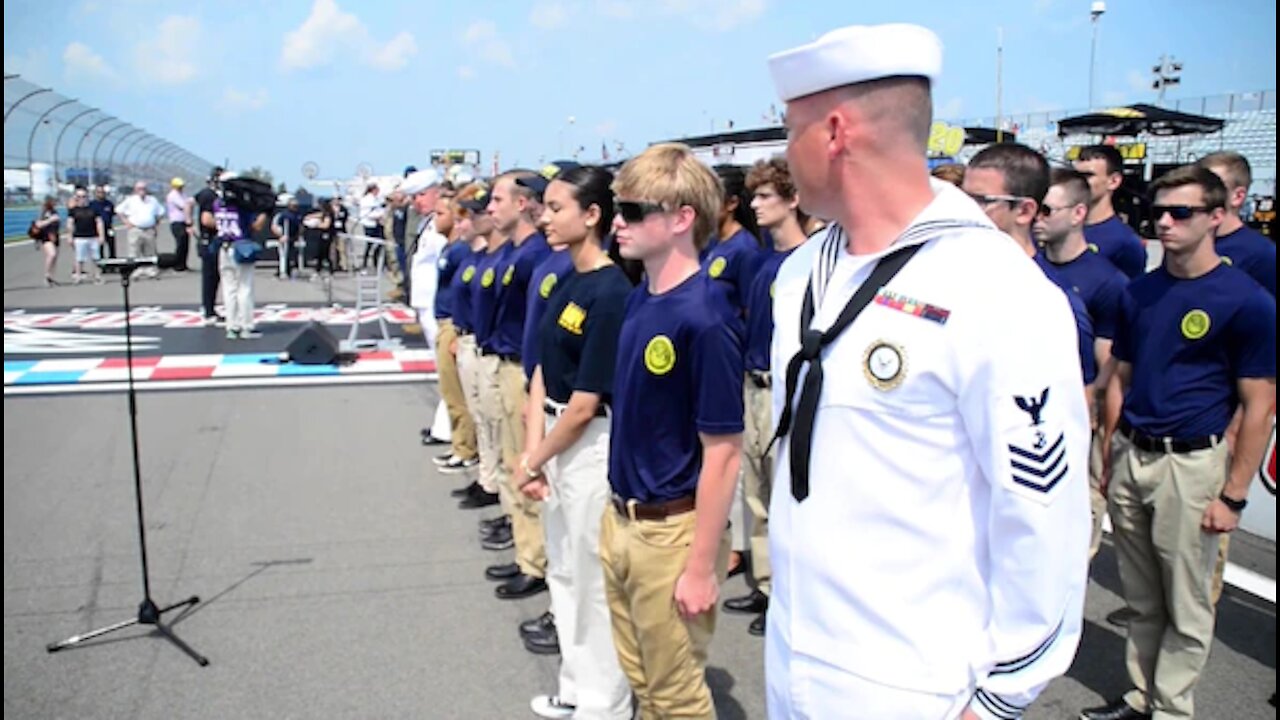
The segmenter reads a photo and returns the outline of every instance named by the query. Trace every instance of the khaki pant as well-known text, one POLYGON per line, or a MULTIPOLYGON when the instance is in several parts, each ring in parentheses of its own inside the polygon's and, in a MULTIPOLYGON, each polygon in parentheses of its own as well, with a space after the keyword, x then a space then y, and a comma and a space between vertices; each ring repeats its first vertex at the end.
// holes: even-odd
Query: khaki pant
POLYGON ((544 578, 546 565, 545 538, 541 520, 542 503, 529 499, 513 485, 514 477, 512 470, 517 465, 524 446, 524 407, 527 396, 523 371, 519 363, 503 361, 496 355, 481 355, 480 360, 480 381, 482 414, 500 451, 499 474, 499 491, 504 509, 511 517, 513 538, 516 551, 516 561, 522 573, 533 577, 544 578))
POLYGON ((479 466, 477 481, 486 492, 498 494, 501 484, 501 472, 500 443, 495 433, 495 427, 486 422, 483 407, 481 387, 482 365, 474 334, 460 336, 457 358, 458 372, 468 412, 471 417, 477 443, 479 466))
POLYGON ((455 327, 450 319, 446 318, 440 321, 435 350, 439 389, 447 408, 450 422, 452 449, 454 455, 463 459, 471 459, 476 457, 476 429, 468 409, 460 377, 457 359, 450 351, 450 347, 458 337, 455 327))
POLYGON ((743 441, 743 488, 745 503, 750 515, 750 544, 753 573, 760 591, 768 596, 771 588, 771 568, 768 550, 768 514, 772 485, 773 453, 765 454, 773 434, 771 389, 759 387, 748 377, 744 385, 745 427, 743 441))
MULTIPOLYGON (((707 650, 716 626, 716 606, 687 622, 679 616, 674 600, 675 585, 684 568, 693 539, 696 510, 658 521, 639 521, 620 516, 612 506, 606 508, 601 528, 600 547, 615 647, 620 663, 637 698, 641 718, 712 718, 716 715, 705 677, 707 650)), ((728 530, 722 535, 716 566, 717 579, 723 581, 727 573, 730 540, 728 530)))
POLYGON ((1212 578, 1220 547, 1219 537, 1201 530, 1202 514, 1219 493, 1226 480, 1228 451, 1225 443, 1191 453, 1146 452, 1136 449, 1128 439, 1118 433, 1113 440, 1113 473, 1108 496, 1125 602, 1137 615, 1130 621, 1125 660, 1134 689, 1125 695, 1126 703, 1140 711, 1151 711, 1156 718, 1191 718, 1194 712, 1193 693, 1212 643, 1215 616, 1211 593, 1212 578))
POLYGON ((1090 560, 1096 555, 1100 547, 1102 534, 1103 520, 1107 511, 1107 496, 1102 493, 1101 482, 1103 467, 1101 429, 1092 435, 1090 451, 1089 480, 1090 509, 1092 522, 1089 552, 1090 560))
MULTIPOLYGON (((127 233, 127 257, 134 258, 153 256, 157 255, 157 237, 158 231, 156 227, 147 228, 129 227, 127 233)), ((158 277, 159 271, 157 266, 152 265, 145 267, 139 267, 134 270, 131 276, 132 278, 145 277, 158 277)))
MULTIPOLYGON (((580 439, 546 464, 544 468, 551 491, 542 514, 546 532, 547 580, 561 651, 558 696, 577 707, 576 717, 629 720, 632 715, 630 688, 614 648, 611 623, 599 553, 601 521, 610 497, 608 466, 610 419, 599 417, 590 421, 580 439)), ((557 419, 547 415, 546 428, 549 433, 557 419)))

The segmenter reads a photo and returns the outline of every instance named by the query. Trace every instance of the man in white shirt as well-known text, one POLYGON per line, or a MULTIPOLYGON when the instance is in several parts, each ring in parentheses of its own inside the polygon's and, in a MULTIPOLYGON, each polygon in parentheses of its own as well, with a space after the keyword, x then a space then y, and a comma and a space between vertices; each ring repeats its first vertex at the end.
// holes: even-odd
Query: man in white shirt
MULTIPOLYGON (((134 192, 119 203, 116 208, 117 214, 122 220, 127 230, 127 257, 134 258, 157 255, 157 228, 159 221, 167 215, 165 209, 156 198, 150 195, 145 181, 136 181, 134 188, 134 192)), ((158 269, 156 265, 140 267, 133 272, 133 278, 145 277, 158 278, 158 269)))
POLYGON ((840 28, 805 46, 771 56, 770 69, 779 94, 787 103, 788 161, 804 211, 834 222, 784 261, 776 280, 772 363, 775 418, 781 435, 769 516, 773 585, 766 631, 767 698, 770 717, 982 718, 1017 719, 1048 682, 1068 669, 1079 641, 1088 545, 1087 459, 1089 427, 1069 303, 1019 247, 956 187, 929 179, 924 153, 932 120, 931 85, 941 72, 941 44, 931 30, 909 25, 840 28))

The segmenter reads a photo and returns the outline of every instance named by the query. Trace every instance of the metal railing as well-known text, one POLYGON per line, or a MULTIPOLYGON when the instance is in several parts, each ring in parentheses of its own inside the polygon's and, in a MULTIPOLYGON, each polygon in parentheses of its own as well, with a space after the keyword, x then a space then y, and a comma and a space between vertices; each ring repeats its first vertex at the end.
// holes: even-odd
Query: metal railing
POLYGON ((63 96, 51 88, 37 86, 17 75, 6 74, 4 80, 4 135, 5 203, 28 202, 50 191, 56 193, 70 185, 104 184, 122 188, 138 180, 165 185, 171 177, 181 177, 195 187, 207 175, 214 164, 176 144, 77 99, 63 96))

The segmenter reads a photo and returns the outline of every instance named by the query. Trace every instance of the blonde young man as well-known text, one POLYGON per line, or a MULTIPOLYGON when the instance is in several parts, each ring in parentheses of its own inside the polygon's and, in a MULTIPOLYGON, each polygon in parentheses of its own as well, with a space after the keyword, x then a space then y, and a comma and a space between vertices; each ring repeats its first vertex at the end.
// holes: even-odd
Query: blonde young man
POLYGON ((613 224, 621 257, 643 262, 646 279, 628 298, 618 347, 614 381, 609 476, 613 497, 601 525, 600 549, 616 650, 644 718, 713 717, 715 712, 705 677, 707 650, 715 625, 718 588, 727 571, 729 549, 728 516, 739 468, 743 425, 741 323, 722 286, 699 269, 699 252, 714 231, 722 193, 717 177, 682 144, 657 144, 625 163, 614 183, 617 210, 613 224))
POLYGON ((787 105, 788 161, 804 209, 833 223, 791 255, 777 274, 772 387, 781 440, 769 516, 773 586, 766 632, 767 703, 772 718, 857 716, 881 718, 1015 718, 1071 663, 1080 635, 1089 528, 1087 481, 1089 426, 1071 311, 1065 297, 977 205, 953 185, 930 179, 924 154, 932 120, 931 85, 941 72, 941 43, 931 31, 915 25, 849 26, 769 59, 775 86, 787 105))

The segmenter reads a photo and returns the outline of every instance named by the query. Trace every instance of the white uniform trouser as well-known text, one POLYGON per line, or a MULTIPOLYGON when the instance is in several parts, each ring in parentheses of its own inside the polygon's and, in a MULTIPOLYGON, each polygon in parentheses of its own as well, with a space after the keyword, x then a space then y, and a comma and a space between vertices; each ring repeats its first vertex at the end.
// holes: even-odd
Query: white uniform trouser
POLYGON ((498 468, 500 461, 501 446, 499 438, 491 432, 490 426, 485 423, 480 411, 480 358, 474 334, 459 335, 457 361, 460 380, 466 400, 467 410, 471 413, 475 426, 479 459, 479 470, 477 480, 486 492, 497 493, 500 479, 498 468))
MULTIPOLYGON (((426 338, 428 346, 434 356, 439 352, 435 342, 439 332, 439 326, 434 315, 434 307, 417 308, 419 323, 426 338)), ((436 407, 430 432, 433 437, 439 440, 451 441, 451 425, 446 404, 442 397, 436 407)))
POLYGON ((219 269, 227 327, 229 331, 248 331, 254 328, 254 306, 253 283, 254 263, 236 263, 232 243, 224 243, 219 253, 219 269))
MULTIPOLYGON (((610 423, 608 418, 594 417, 576 443, 548 462, 544 468, 551 490, 542 513, 546 536, 547 580, 561 651, 558 695, 565 702, 576 705, 575 718, 630 718, 632 713, 630 685, 619 664, 613 642, 611 622, 599 552, 601 521, 609 500, 608 462, 610 423)), ((549 433, 557 419, 548 416, 546 427, 549 433)))
MULTIPOLYGON (((969 692, 953 695, 934 694, 882 685, 810 656, 792 652, 779 631, 777 623, 770 621, 765 640, 766 648, 767 716, 773 720, 802 719, 825 720, 887 718, 898 720, 953 720, 959 717, 973 695, 969 692)), ((770 611, 770 617, 779 609, 775 602, 770 611)))

